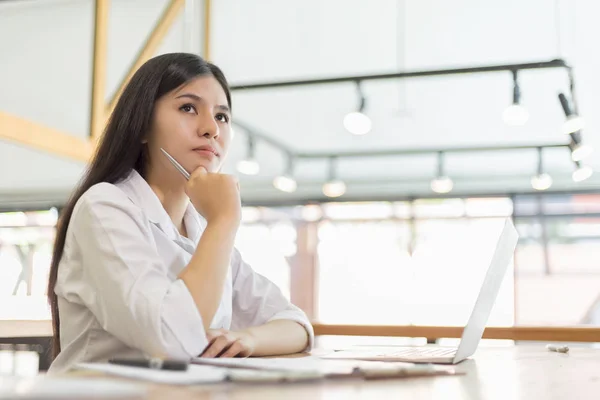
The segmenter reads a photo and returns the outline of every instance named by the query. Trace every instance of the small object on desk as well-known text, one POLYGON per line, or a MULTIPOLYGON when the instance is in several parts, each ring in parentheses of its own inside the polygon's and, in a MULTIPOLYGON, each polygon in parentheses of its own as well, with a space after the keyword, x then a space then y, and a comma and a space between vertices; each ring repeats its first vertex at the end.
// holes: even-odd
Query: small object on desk
POLYGON ((549 344, 546 347, 549 351, 561 353, 568 353, 569 351, 569 347, 567 346, 558 346, 549 344))
POLYGON ((182 371, 187 371, 189 364, 187 360, 152 358, 113 358, 108 361, 109 363, 119 365, 137 367, 159 370, 182 371))

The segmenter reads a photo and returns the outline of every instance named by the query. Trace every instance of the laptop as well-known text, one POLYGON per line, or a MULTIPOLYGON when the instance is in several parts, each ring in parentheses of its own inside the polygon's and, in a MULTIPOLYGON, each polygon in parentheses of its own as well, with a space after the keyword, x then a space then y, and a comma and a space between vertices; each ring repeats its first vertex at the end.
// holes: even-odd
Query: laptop
POLYGON ((486 325, 505 275, 515 251, 518 239, 518 234, 510 218, 507 218, 496 245, 495 250, 470 317, 464 329, 460 343, 457 348, 436 346, 410 347, 386 347, 382 350, 374 350, 370 348, 363 350, 350 349, 337 351, 323 356, 320 358, 333 359, 346 359, 370 361, 387 361, 419 363, 457 364, 474 354, 482 337, 486 325))

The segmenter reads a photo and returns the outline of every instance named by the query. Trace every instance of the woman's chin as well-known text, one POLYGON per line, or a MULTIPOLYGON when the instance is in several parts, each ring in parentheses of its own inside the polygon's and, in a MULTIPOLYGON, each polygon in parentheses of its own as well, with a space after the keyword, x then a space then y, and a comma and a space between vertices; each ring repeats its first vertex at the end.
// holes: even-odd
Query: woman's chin
POLYGON ((196 163, 195 167, 194 165, 194 170, 203 167, 206 171, 210 173, 214 173, 218 171, 219 169, 219 165, 215 162, 211 162, 207 160, 205 161, 196 163))

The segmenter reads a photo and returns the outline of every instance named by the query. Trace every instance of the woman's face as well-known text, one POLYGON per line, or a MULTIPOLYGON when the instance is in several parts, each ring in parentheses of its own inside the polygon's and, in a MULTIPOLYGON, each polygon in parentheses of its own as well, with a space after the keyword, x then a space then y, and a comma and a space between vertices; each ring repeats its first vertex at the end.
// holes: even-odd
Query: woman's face
POLYGON ((161 150, 162 147, 190 173, 199 167, 203 167, 209 172, 217 172, 221 167, 229 148, 232 134, 231 125, 231 114, 225 92, 214 76, 200 76, 161 97, 155 104, 151 130, 146 138, 150 156, 150 163, 153 169, 159 169, 168 168, 168 171, 176 172, 161 150))

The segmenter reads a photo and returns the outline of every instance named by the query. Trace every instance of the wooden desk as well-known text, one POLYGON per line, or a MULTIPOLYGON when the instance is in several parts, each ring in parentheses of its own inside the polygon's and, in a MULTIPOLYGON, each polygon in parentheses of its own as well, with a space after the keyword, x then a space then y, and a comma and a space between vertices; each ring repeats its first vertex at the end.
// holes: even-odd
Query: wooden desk
POLYGON ((467 374, 459 376, 372 381, 348 380, 331 380, 309 384, 224 384, 189 387, 180 387, 149 385, 149 400, 165 399, 174 400, 203 399, 219 400, 248 399, 382 399, 394 398, 444 400, 466 399, 481 400, 505 400, 528 399, 537 400, 600 399, 600 349, 572 348, 569 354, 561 354, 547 351, 544 347, 518 346, 516 347, 480 348, 474 358, 460 364, 456 367, 467 374))

